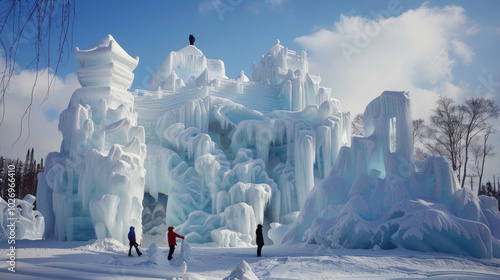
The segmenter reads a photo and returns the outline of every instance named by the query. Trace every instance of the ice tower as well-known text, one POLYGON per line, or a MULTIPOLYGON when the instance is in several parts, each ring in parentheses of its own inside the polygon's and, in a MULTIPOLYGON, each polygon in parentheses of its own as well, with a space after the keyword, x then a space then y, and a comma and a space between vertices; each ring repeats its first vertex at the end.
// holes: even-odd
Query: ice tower
POLYGON ((46 224, 45 237, 53 237, 59 240, 88 240, 94 238, 112 237, 125 243, 129 226, 135 226, 139 240, 142 233, 141 219, 145 172, 143 165, 146 154, 145 135, 143 127, 137 125, 137 115, 134 111, 134 97, 128 90, 132 83, 134 76, 132 72, 138 64, 139 59, 130 57, 118 44, 110 34, 86 51, 77 49, 75 55, 80 67, 77 72, 78 79, 82 87, 74 92, 67 109, 60 114, 59 129, 63 136, 60 152, 54 152, 47 155, 45 172, 39 174, 38 199, 38 207, 45 218, 46 224))
POLYGON ((308 69, 307 53, 304 49, 299 56, 293 51, 281 45, 279 40, 273 45, 266 56, 262 55, 261 60, 258 66, 252 65, 253 68, 252 81, 268 84, 273 87, 280 87, 287 100, 285 109, 293 111, 302 110, 311 105, 319 105, 331 98, 331 89, 319 86, 321 79, 319 75, 309 74, 308 69))

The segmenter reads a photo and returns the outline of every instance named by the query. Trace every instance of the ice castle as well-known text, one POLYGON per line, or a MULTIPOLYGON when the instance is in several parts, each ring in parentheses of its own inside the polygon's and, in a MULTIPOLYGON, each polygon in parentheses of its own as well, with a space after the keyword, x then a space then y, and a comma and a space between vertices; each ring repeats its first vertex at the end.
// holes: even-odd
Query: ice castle
POLYGON ((320 86, 320 76, 309 74, 306 51, 299 55, 276 42, 253 70, 251 81, 242 71, 236 79, 227 79, 223 61, 207 58, 194 44, 170 53, 158 67, 150 79, 149 90, 128 91, 134 79, 133 71, 140 59, 129 56, 109 34, 88 50, 77 49, 75 55, 80 67, 77 72, 81 88, 74 92, 68 108, 61 114, 59 128, 63 135, 61 151, 49 154, 46 160, 46 171, 41 174, 38 196, 39 206, 46 220, 46 237, 54 237, 60 240, 85 240, 96 238, 112 237, 125 242, 128 226, 136 226, 138 235, 164 233, 167 225, 174 226, 192 242, 216 242, 224 247, 253 242, 253 232, 258 223, 293 223, 307 194, 314 184, 325 176, 333 165, 340 147, 350 140, 350 115, 340 110, 339 102, 331 97, 331 89, 320 86))
POLYGON ((439 158, 432 158, 422 163, 414 163, 411 131, 411 113, 408 92, 385 92, 368 106, 365 112, 365 138, 351 137, 350 113, 342 111, 330 88, 322 87, 320 76, 309 73, 306 51, 296 53, 281 45, 279 39, 253 68, 251 80, 242 71, 236 79, 227 78, 223 61, 208 58, 195 45, 189 45, 176 52, 172 51, 159 65, 149 81, 149 89, 130 91, 139 59, 130 57, 109 34, 88 50, 76 50, 75 55, 80 67, 76 73, 82 87, 73 93, 69 106, 60 116, 59 128, 63 137, 60 151, 47 155, 45 172, 39 174, 38 207, 45 219, 45 237, 61 240, 83 240, 111 237, 126 243, 128 227, 135 226, 137 238, 163 243, 168 226, 173 226, 191 242, 201 243, 214 242, 220 246, 246 246, 254 244, 256 224, 263 224, 268 244, 291 241, 317 243, 332 247, 369 248, 379 247, 385 249, 401 247, 426 251, 448 251, 483 257, 500 256, 500 215, 488 198, 480 198, 465 190, 458 190, 446 162, 439 158), (428 241, 430 235, 453 239, 448 243, 428 241), (468 240, 483 249, 463 249, 459 245, 468 240), (391 132, 396 140, 395 148, 389 146, 391 132))

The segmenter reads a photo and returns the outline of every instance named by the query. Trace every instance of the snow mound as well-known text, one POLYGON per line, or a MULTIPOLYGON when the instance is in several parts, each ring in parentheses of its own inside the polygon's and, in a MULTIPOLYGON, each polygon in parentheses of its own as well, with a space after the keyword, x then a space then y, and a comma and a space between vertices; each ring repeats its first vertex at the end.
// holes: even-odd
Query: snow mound
POLYGON ((174 257, 170 262, 171 265, 180 266, 181 266, 185 263, 186 264, 190 263, 191 255, 191 249, 189 243, 186 239, 182 239, 181 246, 179 255, 174 257))
POLYGON ((109 252, 122 254, 128 251, 128 247, 123 244, 119 241, 115 239, 111 238, 106 238, 104 239, 97 239, 92 243, 78 248, 80 249, 88 251, 105 252, 109 252))
POLYGON ((224 278, 224 280, 258 280, 257 276, 254 274, 252 270, 248 264, 244 259, 240 264, 238 264, 228 277, 224 278))
MULTIPOLYGON (((206 280, 207 278, 203 276, 193 273, 188 272, 183 274, 182 279, 183 280, 206 280)), ((177 278, 177 279, 181 279, 182 278, 177 278)))
POLYGON ((148 257, 148 262, 155 265, 162 266, 168 265, 168 261, 166 256, 165 255, 162 250, 160 250, 156 243, 152 243, 149 247, 147 251, 148 257))

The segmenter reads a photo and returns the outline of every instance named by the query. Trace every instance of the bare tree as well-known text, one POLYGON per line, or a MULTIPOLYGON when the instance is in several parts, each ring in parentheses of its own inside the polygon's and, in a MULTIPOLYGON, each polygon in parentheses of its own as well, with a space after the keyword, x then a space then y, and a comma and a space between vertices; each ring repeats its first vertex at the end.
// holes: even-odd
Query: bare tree
POLYGON ((423 145, 430 155, 442 156, 448 160, 451 165, 452 169, 457 175, 459 182, 461 179, 460 173, 462 165, 462 153, 463 119, 463 113, 459 106, 450 97, 440 97, 437 102, 437 108, 433 110, 433 113, 430 118, 430 125, 425 127, 423 145))
POLYGON ((481 186, 483 177, 486 158, 495 156, 494 150, 494 146, 488 143, 489 136, 497 132, 492 126, 489 126, 486 131, 483 137, 483 144, 478 144, 476 143, 472 145, 472 155, 474 166, 476 170, 479 177, 479 186, 481 186))
POLYGON ((424 121, 423 119, 417 119, 412 121, 412 130, 413 142, 416 143, 417 141, 421 141, 424 135, 425 126, 424 121))
POLYGON ((466 100, 465 105, 459 107, 463 114, 463 125, 464 145, 465 149, 464 154, 463 171, 463 175, 461 183, 461 187, 464 188, 465 179, 467 172, 467 167, 469 156, 469 149, 472 145, 482 133, 486 133, 491 127, 488 122, 491 119, 497 119, 500 114, 500 109, 492 100, 481 97, 473 97, 466 100))
POLYGON ((415 147, 415 159, 419 161, 423 161, 424 160, 428 157, 430 156, 423 148, 419 147, 415 147))
POLYGON ((352 132, 353 135, 360 136, 364 136, 364 115, 360 113, 354 117, 354 118, 351 124, 352 132))
POLYGON ((471 151, 472 169, 475 174, 479 174, 481 172, 481 168, 483 155, 483 147, 481 144, 477 143, 473 143, 471 146, 470 151, 471 151))
POLYGON ((0 52, 3 57, 5 65, 0 65, 0 86, 1 92, 0 103, 1 108, 0 126, 5 118, 5 98, 9 90, 10 82, 17 70, 16 58, 21 45, 32 46, 32 61, 28 67, 32 67, 36 72, 35 79, 31 94, 31 100, 20 121, 21 125, 19 139, 22 133, 23 118, 28 117, 28 129, 33 98, 34 90, 38 78, 42 74, 41 70, 50 69, 54 72, 47 74, 48 86, 45 101, 49 98, 50 89, 54 85, 59 67, 68 61, 71 48, 73 27, 75 16, 75 0, 3 0, 0 6, 0 52), (52 56, 55 50, 56 56, 54 60, 52 56))

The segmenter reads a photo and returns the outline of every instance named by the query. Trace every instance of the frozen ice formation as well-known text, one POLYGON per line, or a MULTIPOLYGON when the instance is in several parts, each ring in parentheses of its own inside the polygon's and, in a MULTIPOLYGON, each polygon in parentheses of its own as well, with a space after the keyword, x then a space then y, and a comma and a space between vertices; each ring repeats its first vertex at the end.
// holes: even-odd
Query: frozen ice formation
POLYGON ((60 152, 54 152, 47 155, 45 172, 39 174, 38 196, 38 207, 45 218, 45 238, 51 237, 60 240, 81 240, 113 238, 126 244, 129 227, 135 226, 137 241, 142 237, 142 215, 145 177, 144 160, 146 156, 145 133, 143 127, 137 125, 137 113, 133 111, 134 97, 128 90, 133 80, 132 70, 137 66, 139 59, 130 57, 116 42, 112 36, 108 35, 88 50, 76 50, 75 55, 80 66, 77 75, 82 87, 73 93, 69 106, 60 114, 59 129, 63 136, 60 152))
POLYGON ((191 257, 191 248, 187 240, 183 239, 181 242, 180 246, 180 250, 176 250, 176 252, 181 251, 177 254, 175 252, 174 257, 169 263, 174 266, 181 266, 181 269, 186 268, 187 270, 187 264, 190 263, 191 257))
POLYGON ((184 83, 189 81, 191 77, 200 77, 202 73, 204 73, 203 77, 208 76, 215 78, 226 78, 225 73, 225 68, 224 64, 221 60, 207 59, 203 54, 203 52, 193 45, 188 45, 177 52, 172 51, 158 67, 150 79, 149 84, 149 90, 156 90, 159 88, 175 91, 175 89, 170 89, 174 79, 180 79, 184 83))
POLYGON ((149 247, 147 251, 148 257, 148 261, 150 264, 157 265, 163 267, 169 264, 166 256, 162 250, 155 244, 157 243, 152 243, 149 247))
POLYGON ((74 92, 68 107, 60 116, 60 130, 63 136, 60 152, 48 154, 46 172, 40 174, 39 196, 42 201, 40 208, 47 221, 45 236, 65 240, 82 240, 111 237, 125 243, 128 227, 135 226, 139 241, 143 230, 152 235, 164 236, 167 226, 173 226, 191 242, 215 242, 222 246, 247 246, 254 243, 256 225, 276 222, 284 225, 293 223, 307 194, 316 182, 322 179, 333 165, 340 147, 350 142, 350 115, 341 111, 339 102, 331 97, 331 90, 320 86, 320 76, 309 74, 306 52, 299 55, 276 43, 255 69, 251 81, 242 71, 236 79, 227 79, 223 61, 205 58, 201 50, 191 45, 168 55, 151 77, 148 90, 137 90, 132 94, 128 91, 133 79, 132 71, 139 61, 131 57, 109 35, 88 50, 77 50, 75 55, 79 63, 78 77, 82 87, 74 92))
POLYGON ((88 50, 77 50, 75 55, 80 65, 78 77, 82 87, 73 93, 69 106, 60 116, 59 127, 63 137, 60 151, 47 155, 45 172, 39 175, 38 206, 46 221, 44 236, 65 240, 80 240, 112 238, 126 244, 128 228, 134 225, 138 241, 143 237, 165 246, 167 227, 174 226, 176 232, 186 237, 182 261, 188 262, 189 243, 214 242, 220 246, 250 246, 255 243, 256 224, 263 224, 266 232, 266 244, 306 241, 332 247, 392 249, 399 247, 424 251, 436 251, 483 257, 500 257, 500 215, 493 200, 485 197, 479 198, 469 190, 458 188, 454 175, 443 158, 433 157, 415 163, 412 139, 410 101, 407 92, 384 92, 367 106, 364 115, 365 137, 351 137, 350 113, 343 112, 331 89, 320 86, 321 78, 308 72, 307 52, 296 53, 276 42, 252 69, 251 80, 242 72, 234 79, 227 78, 223 61, 207 58, 194 44, 169 54, 151 77, 148 90, 129 91, 139 59, 130 57, 110 35, 88 50))
POLYGON ((237 279, 246 280, 257 280, 258 278, 253 272, 247 262, 243 260, 240 264, 239 263, 233 271, 232 271, 228 277, 224 278, 224 280, 233 280, 237 279))
POLYGON ((147 228, 152 235, 163 234, 160 229, 161 221, 151 222, 159 204, 163 205, 163 196, 169 196, 165 205, 165 224, 174 227, 191 242, 215 242, 221 246, 247 246, 254 243, 256 226, 260 223, 272 223, 289 224, 293 223, 307 194, 317 181, 322 179, 333 165, 341 146, 349 144, 350 136, 350 115, 341 111, 339 102, 331 97, 331 90, 320 86, 319 76, 308 73, 307 56, 304 51, 300 56, 277 43, 254 69, 252 82, 242 71, 236 79, 227 79, 222 61, 206 59, 202 52, 192 45, 171 53, 158 68, 150 81, 149 90, 136 91, 134 108, 138 115, 138 124, 144 126, 148 153, 145 161, 146 177, 143 221, 147 220, 147 228))
POLYGON ((35 197, 28 194, 22 199, 18 199, 5 201, 0 196, 0 240, 6 240, 10 237, 15 237, 15 239, 39 239, 43 236, 45 224, 44 222, 44 218, 39 211, 33 209, 34 207, 35 197), (13 221, 15 225, 15 228, 10 226, 13 221))
POLYGON ((455 177, 446 161, 440 157, 431 157, 421 162, 414 162, 410 105, 408 92, 383 92, 381 96, 372 101, 367 107, 364 114, 364 127, 367 137, 353 137, 351 147, 343 147, 329 175, 311 191, 295 223, 285 235, 281 242, 303 241, 335 248, 339 247, 369 249, 377 246, 383 249, 390 249, 400 247, 413 250, 444 252, 477 257, 500 257, 500 214, 495 204, 489 204, 486 197, 479 198, 469 189, 459 189, 455 177), (395 148, 390 142, 395 136, 395 148))

